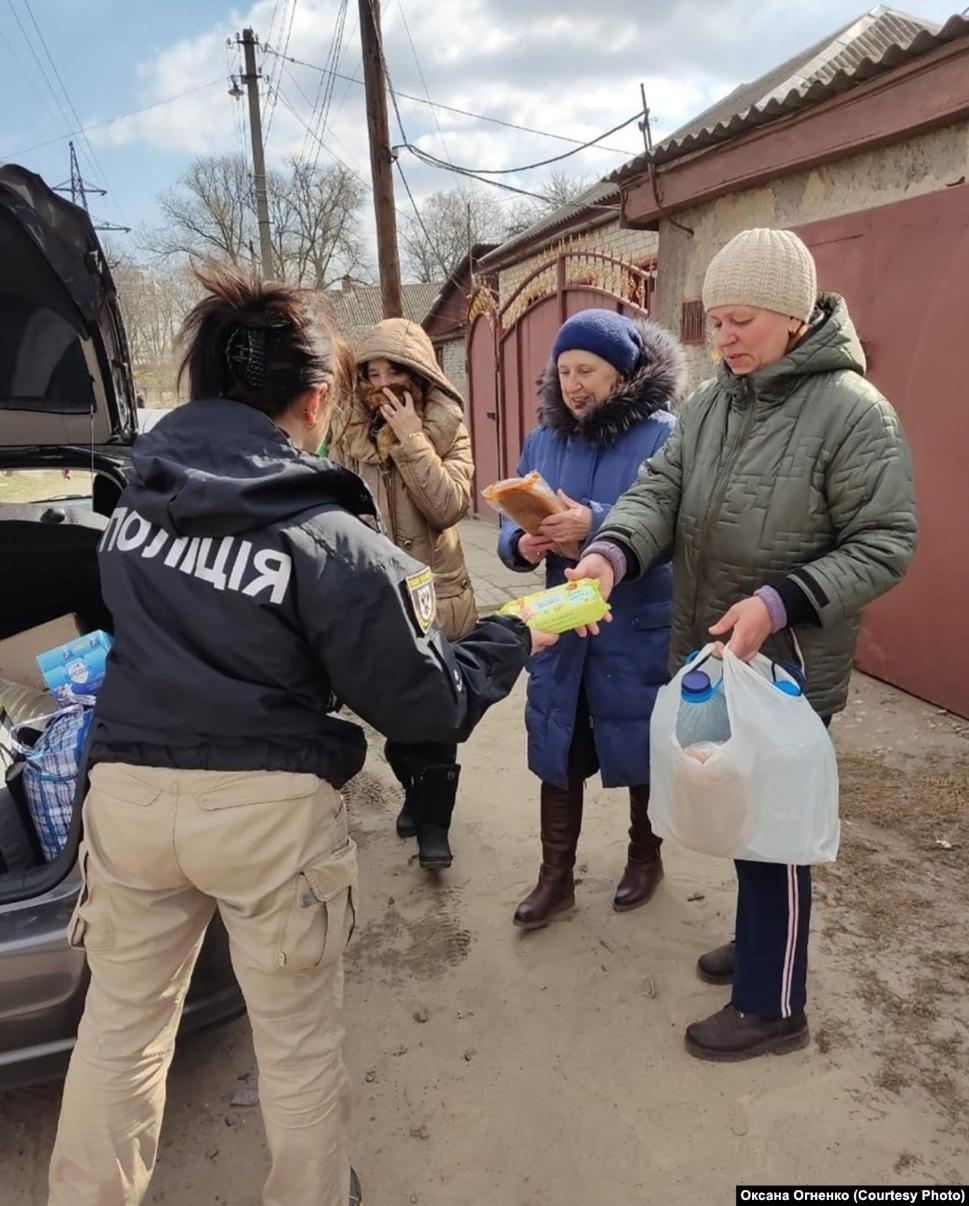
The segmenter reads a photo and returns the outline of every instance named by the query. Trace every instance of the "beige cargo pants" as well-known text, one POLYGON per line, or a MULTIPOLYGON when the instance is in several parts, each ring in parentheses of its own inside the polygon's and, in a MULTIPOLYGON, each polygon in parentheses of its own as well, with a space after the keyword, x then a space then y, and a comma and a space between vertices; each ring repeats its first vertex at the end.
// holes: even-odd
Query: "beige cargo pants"
POLYGON ((259 1072, 259 1094, 272 1163, 263 1198, 264 1206, 347 1206, 349 1191, 348 1139, 350 1092, 342 1055, 342 954, 352 929, 357 887, 356 848, 347 833, 346 811, 336 790, 313 775, 272 772, 222 773, 101 764, 94 768, 85 805, 81 859, 84 884, 68 938, 86 951, 92 978, 65 1089, 50 1171, 50 1206, 135 1206, 143 1199, 153 1172, 165 1100, 165 1082, 185 995, 207 925, 218 907, 228 933, 234 969, 247 1003, 259 1072))

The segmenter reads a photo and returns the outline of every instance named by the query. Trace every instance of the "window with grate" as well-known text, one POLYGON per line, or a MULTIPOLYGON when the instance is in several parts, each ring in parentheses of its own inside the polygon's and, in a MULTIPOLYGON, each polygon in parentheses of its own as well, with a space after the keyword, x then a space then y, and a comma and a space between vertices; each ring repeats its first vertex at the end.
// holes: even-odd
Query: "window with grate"
POLYGON ((696 300, 683 303, 681 313, 681 326, 680 341, 686 345, 701 345, 705 343, 705 317, 702 300, 696 300))

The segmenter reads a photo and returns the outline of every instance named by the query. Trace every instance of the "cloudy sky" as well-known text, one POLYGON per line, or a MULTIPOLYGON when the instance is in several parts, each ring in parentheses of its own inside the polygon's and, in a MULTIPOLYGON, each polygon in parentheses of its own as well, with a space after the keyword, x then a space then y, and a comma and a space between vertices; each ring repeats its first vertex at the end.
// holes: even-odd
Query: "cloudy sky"
MULTIPOLYGON (((134 226, 157 222, 156 197, 176 181, 194 155, 245 147, 244 104, 228 96, 229 77, 240 69, 236 33, 249 24, 268 47, 312 66, 299 66, 268 52, 260 60, 269 86, 267 155, 271 164, 301 155, 345 162, 365 179, 369 177, 358 30, 358 0, 347 3, 338 66, 321 143, 307 134, 307 122, 319 134, 319 69, 332 58, 341 0, 262 0, 243 8, 208 0, 0 0, 0 158, 22 163, 57 184, 68 175, 68 136, 83 127, 78 149, 85 179, 109 188, 108 198, 91 198, 96 216, 134 226)), ((864 8, 837 0, 594 0, 383 0, 385 52, 394 88, 416 99, 399 100, 406 139, 453 163, 481 168, 508 168, 548 158, 601 133, 636 113, 643 81, 658 137, 670 132, 745 80, 750 80, 839 28, 864 8), (422 102, 426 99, 480 116, 470 117, 422 102)), ((574 174, 596 179, 643 149, 635 124, 607 139, 604 147, 581 152, 560 165, 574 174)), ((448 172, 425 167, 404 152, 402 163, 417 198, 459 181, 448 172)), ((963 7, 959 0, 908 0, 904 10, 937 23, 963 7)), ((544 170, 504 178, 526 189, 540 189, 544 170)), ((503 205, 514 199, 494 189, 495 204, 503 205)), ((392 138, 402 142, 392 115, 392 138)))

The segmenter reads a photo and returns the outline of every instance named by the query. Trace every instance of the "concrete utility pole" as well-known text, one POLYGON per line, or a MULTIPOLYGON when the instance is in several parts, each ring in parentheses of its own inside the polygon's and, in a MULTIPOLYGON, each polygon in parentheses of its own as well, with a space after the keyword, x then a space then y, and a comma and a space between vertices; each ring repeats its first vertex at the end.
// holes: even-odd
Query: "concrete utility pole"
POLYGON ((251 141, 252 147, 254 192, 260 240, 261 261, 263 278, 269 279, 275 276, 268 203, 259 93, 259 81, 261 74, 256 68, 255 49, 257 41, 252 28, 244 29, 240 42, 244 52, 245 74, 241 77, 248 90, 251 141))
POLYGON ((384 65, 381 37, 379 0, 359 0, 360 29, 376 224, 378 258, 384 318, 399 317, 403 315, 393 181, 393 162, 390 149, 384 65))

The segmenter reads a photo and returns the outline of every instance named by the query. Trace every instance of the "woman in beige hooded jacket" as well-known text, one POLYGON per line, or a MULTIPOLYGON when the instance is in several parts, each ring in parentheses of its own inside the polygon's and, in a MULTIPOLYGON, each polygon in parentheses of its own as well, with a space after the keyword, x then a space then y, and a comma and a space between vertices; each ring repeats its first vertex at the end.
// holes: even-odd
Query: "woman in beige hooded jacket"
MULTIPOLYGON (((359 340, 354 350, 360 378, 350 416, 343 430, 336 431, 330 455, 363 479, 374 495, 388 535, 403 550, 429 567, 432 574, 439 621, 448 639, 460 639, 472 629, 477 619, 474 596, 456 526, 469 509, 474 468, 461 397, 438 365, 431 340, 420 326, 404 319, 387 319, 376 325, 359 340)), ((403 746, 387 743, 386 755, 406 794, 397 822, 397 831, 403 838, 417 834, 422 867, 449 867, 452 857, 447 838, 460 769, 456 764, 456 747, 439 745, 403 746)))

